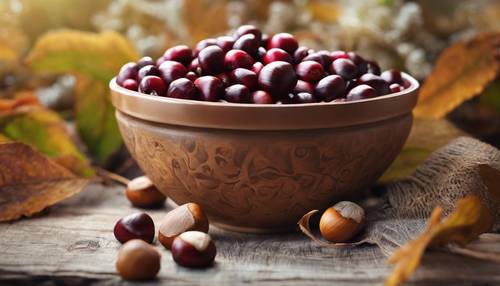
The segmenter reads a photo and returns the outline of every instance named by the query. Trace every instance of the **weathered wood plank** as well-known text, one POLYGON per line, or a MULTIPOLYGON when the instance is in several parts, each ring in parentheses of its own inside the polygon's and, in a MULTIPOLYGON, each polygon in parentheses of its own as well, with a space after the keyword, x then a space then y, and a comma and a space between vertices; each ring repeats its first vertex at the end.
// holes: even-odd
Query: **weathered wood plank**
MULTIPOLYGON (((123 188, 91 185, 80 195, 52 208, 49 215, 0 225, 0 284, 25 284, 118 285, 127 285, 115 273, 114 263, 119 244, 114 238, 112 230, 116 219, 138 210, 131 207, 122 194, 123 188)), ((385 256, 375 247, 363 247, 352 249, 328 249, 318 247, 301 234, 271 235, 251 235, 232 233, 212 227, 211 234, 216 242, 218 250, 215 267, 205 270, 192 270, 176 266, 169 254, 162 246, 156 243, 162 254, 162 268, 157 281, 170 285, 225 285, 248 284, 269 285, 273 284, 286 285, 366 285, 381 284, 391 268, 385 264, 385 256)), ((417 272, 411 284, 420 285, 434 285, 452 283, 456 285, 500 285, 500 268, 497 264, 485 262, 441 252, 430 252, 425 256, 423 265, 417 272)), ((477 247, 500 250, 499 242, 478 242, 477 247)), ((148 212, 157 223, 166 212, 166 208, 148 212)))

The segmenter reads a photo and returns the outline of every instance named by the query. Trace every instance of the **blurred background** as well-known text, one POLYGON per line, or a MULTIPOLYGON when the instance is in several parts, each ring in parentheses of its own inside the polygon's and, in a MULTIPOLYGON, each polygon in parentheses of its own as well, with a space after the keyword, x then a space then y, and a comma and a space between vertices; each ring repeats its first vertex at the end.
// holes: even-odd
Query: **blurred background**
MULTIPOLYGON (((124 62, 146 55, 157 58, 165 49, 175 44, 186 43, 192 46, 201 39, 225 34, 242 24, 253 23, 269 34, 285 31, 295 34, 301 44, 316 49, 339 49, 359 51, 363 56, 377 60, 383 69, 396 68, 408 72, 423 82, 430 73, 437 58, 444 49, 458 41, 469 39, 489 31, 500 31, 500 0, 461 1, 457 0, 426 0, 414 1, 392 0, 337 1, 305 0, 286 1, 250 0, 0 0, 0 98, 13 98, 28 94, 36 97, 43 106, 55 112, 69 123, 76 122, 78 134, 74 135, 86 154, 90 153, 92 160, 100 164, 115 165, 116 152, 123 149, 119 137, 106 138, 107 133, 116 131, 114 127, 96 134, 90 134, 102 125, 95 121, 85 125, 85 119, 78 118, 86 104, 78 103, 91 93, 106 97, 108 92, 106 83, 124 62), (105 52, 113 56, 116 42, 130 47, 129 57, 117 58, 112 65, 105 52), (89 32, 80 34, 63 35, 42 41, 47 34, 61 29, 89 32), (104 31, 114 31, 121 35, 121 39, 101 39, 98 35, 104 31), (92 83, 93 89, 79 87, 83 79, 100 79, 92 83), (97 67, 107 65, 107 74, 97 67), (105 85, 99 89, 95 85, 100 83, 105 85), (95 144, 108 146, 95 148, 95 144)), ((446 117, 461 129, 495 145, 500 146, 500 86, 498 78, 479 94, 462 104, 446 117)), ((13 132, 5 126, 5 118, 0 117, 0 135, 14 140, 29 141, 21 132, 28 132, 26 128, 13 132)))

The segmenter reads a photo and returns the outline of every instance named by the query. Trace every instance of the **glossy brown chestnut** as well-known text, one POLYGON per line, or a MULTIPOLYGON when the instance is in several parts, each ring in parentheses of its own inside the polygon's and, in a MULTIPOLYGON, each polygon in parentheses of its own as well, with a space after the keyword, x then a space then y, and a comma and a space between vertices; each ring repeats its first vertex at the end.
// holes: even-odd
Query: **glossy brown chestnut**
POLYGON ((126 195, 131 204, 137 207, 144 208, 152 208, 162 206, 166 200, 166 196, 161 193, 153 184, 150 179, 146 176, 140 176, 132 180, 127 184, 126 195))
POLYGON ((145 213, 135 213, 124 217, 118 220, 114 228, 114 234, 116 239, 122 243, 126 242, 133 239, 140 239, 146 241, 144 242, 152 243, 154 238, 155 232, 154 222, 150 216, 145 213))
POLYGON ((155 278, 160 269, 161 254, 152 246, 139 239, 133 239, 124 244, 119 250, 116 262, 116 269, 122 278, 128 280, 147 280, 155 278))
POLYGON ((203 268, 212 265, 216 255, 216 247, 209 235, 203 232, 195 231, 189 231, 181 234, 173 240, 171 249, 172 257, 176 263, 182 266, 192 268, 203 268))

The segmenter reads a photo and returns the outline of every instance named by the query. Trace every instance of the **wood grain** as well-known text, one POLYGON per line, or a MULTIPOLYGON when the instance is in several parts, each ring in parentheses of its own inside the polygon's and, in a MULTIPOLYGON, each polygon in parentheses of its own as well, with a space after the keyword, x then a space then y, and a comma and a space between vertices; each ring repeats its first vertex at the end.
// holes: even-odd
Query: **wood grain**
MULTIPOLYGON (((138 210, 129 205, 125 198, 122 187, 105 187, 95 184, 89 186, 79 195, 52 208, 48 215, 7 224, 0 224, 0 285, 90 285, 129 285, 115 274, 114 262, 120 244, 115 239, 112 231, 115 221, 125 215, 138 210)), ((231 233, 212 227, 210 233, 216 242, 218 252, 215 267, 205 270, 192 270, 176 266, 168 252, 156 242, 162 254, 162 268, 156 282, 167 285, 373 285, 381 284, 391 269, 385 262, 385 256, 375 247, 363 247, 337 250, 318 247, 302 234, 270 235, 254 235, 231 233)), ((434 250, 426 254, 422 265, 408 285, 500 285, 500 268, 498 264, 480 261, 434 250)), ((500 252, 500 241, 485 240, 474 243, 474 247, 500 252)), ((158 224, 168 207, 148 212, 158 224)))

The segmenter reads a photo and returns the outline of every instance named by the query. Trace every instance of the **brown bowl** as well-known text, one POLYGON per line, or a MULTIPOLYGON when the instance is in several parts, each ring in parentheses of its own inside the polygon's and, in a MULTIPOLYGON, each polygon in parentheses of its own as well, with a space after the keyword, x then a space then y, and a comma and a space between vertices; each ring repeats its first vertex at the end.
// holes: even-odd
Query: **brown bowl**
POLYGON ((417 100, 418 81, 404 73, 404 78, 411 83, 410 87, 400 92, 371 99, 349 102, 282 105, 263 105, 204 102, 151 96, 128 90, 117 85, 114 79, 110 82, 113 103, 117 110, 116 117, 127 148, 143 170, 161 191, 178 204, 193 202, 200 204, 214 224, 232 230, 250 232, 276 232, 293 229, 301 215, 312 209, 324 209, 339 200, 359 198, 374 184, 399 153, 409 133, 412 123, 412 110, 417 100))

